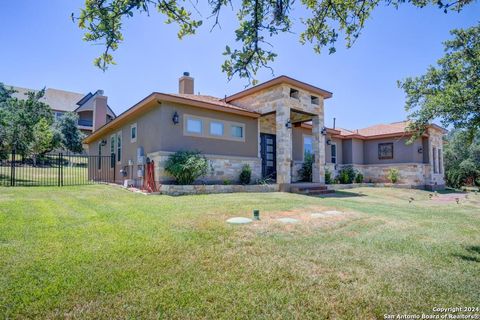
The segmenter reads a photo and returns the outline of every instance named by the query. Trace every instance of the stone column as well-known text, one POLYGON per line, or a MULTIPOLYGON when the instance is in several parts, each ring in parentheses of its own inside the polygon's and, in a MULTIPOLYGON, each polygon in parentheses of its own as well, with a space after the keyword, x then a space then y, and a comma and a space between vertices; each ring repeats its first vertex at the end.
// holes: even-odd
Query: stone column
POLYGON ((313 116, 312 121, 313 145, 314 161, 312 169, 312 181, 318 183, 325 183, 325 136, 321 132, 324 126, 324 122, 323 115, 313 116))
POLYGON ((292 128, 287 128, 286 124, 290 118, 290 107, 283 104, 279 104, 276 109, 276 161, 277 183, 280 184, 287 184, 291 183, 291 172, 292 150, 292 128))

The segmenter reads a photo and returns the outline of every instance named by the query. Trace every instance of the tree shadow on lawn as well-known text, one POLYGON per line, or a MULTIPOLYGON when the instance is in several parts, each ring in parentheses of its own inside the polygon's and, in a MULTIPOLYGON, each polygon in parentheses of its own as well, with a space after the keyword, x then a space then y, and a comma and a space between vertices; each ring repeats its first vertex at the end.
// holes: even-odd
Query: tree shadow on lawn
POLYGON ((334 193, 323 194, 319 195, 309 195, 312 196, 323 198, 342 198, 359 197, 363 197, 367 196, 367 195, 361 192, 340 191, 339 191, 335 191, 334 193))
POLYGON ((460 254, 454 254, 454 256, 463 260, 471 262, 475 262, 480 263, 480 246, 468 246, 464 248, 470 253, 470 255, 460 254))

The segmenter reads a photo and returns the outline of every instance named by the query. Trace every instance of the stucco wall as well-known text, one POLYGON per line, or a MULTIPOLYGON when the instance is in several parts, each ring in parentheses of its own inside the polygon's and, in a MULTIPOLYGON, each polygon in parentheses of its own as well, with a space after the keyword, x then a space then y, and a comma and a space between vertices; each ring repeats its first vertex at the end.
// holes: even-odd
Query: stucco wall
POLYGON ((400 163, 423 163, 423 154, 418 152, 418 149, 422 147, 422 139, 420 138, 410 144, 406 144, 409 138, 405 137, 400 138, 391 138, 374 140, 370 140, 364 141, 364 164, 377 164, 400 163), (378 145, 381 143, 393 143, 393 159, 378 159, 378 145))

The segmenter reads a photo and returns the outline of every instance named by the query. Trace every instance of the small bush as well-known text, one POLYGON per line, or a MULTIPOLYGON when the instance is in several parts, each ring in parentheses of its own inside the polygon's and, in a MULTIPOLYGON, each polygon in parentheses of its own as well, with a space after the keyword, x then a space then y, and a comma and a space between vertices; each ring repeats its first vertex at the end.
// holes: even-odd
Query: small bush
POLYGON ((246 164, 242 167, 242 169, 239 178, 241 184, 244 185, 250 184, 251 179, 251 175, 252 171, 250 165, 246 164))
POLYGON ((303 161, 302 168, 298 171, 300 178, 300 180, 306 182, 311 182, 312 180, 312 173, 313 159, 313 155, 309 153, 307 153, 304 158, 304 163, 303 161))
POLYGON ((362 173, 358 172, 355 177, 355 183, 363 183, 364 179, 364 177, 362 173))
POLYGON ((398 169, 394 168, 390 168, 387 174, 387 179, 392 183, 397 183, 399 179, 399 173, 398 169))
POLYGON ((200 152, 196 151, 179 151, 174 154, 170 155, 166 163, 165 167, 165 171, 174 177, 177 183, 182 185, 186 185, 191 184, 197 179, 202 176, 206 174, 208 170, 208 162, 206 158, 202 156, 200 152))
POLYGON ((226 179, 224 180, 223 181, 223 185, 231 185, 232 184, 231 180, 227 179, 226 179))
POLYGON ((339 171, 338 177, 339 183, 344 184, 351 184, 354 180, 357 174, 355 170, 350 166, 348 166, 339 171))
POLYGON ((325 171, 325 183, 327 184, 331 184, 332 182, 332 177, 331 173, 328 169, 326 170, 325 171))

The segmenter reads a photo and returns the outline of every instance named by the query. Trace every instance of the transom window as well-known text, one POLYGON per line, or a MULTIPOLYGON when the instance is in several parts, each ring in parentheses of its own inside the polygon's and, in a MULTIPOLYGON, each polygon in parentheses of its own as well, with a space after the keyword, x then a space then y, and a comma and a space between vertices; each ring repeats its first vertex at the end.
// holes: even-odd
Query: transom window
POLYGON ((393 159, 393 143, 379 143, 378 146, 378 159, 381 160, 389 159, 393 159))
POLYGON ((188 118, 186 122, 186 128, 187 132, 192 133, 201 134, 202 132, 202 121, 201 119, 193 118, 188 118))
POLYGON ((313 155, 313 137, 311 136, 304 135, 303 138, 303 150, 304 158, 309 156, 313 155))
POLYGON ((219 136, 223 136, 224 134, 224 124, 221 122, 211 121, 210 124, 210 135, 219 136))
POLYGON ((184 115, 184 135, 204 138, 221 139, 237 141, 244 141, 245 137, 245 124, 241 123, 224 120, 188 115, 184 115))
POLYGON ((231 136, 234 137, 239 138, 243 138, 243 127, 241 126, 232 125, 231 128, 231 136))

